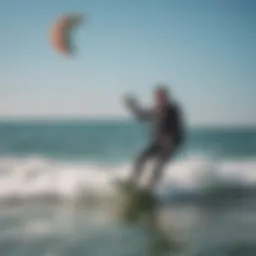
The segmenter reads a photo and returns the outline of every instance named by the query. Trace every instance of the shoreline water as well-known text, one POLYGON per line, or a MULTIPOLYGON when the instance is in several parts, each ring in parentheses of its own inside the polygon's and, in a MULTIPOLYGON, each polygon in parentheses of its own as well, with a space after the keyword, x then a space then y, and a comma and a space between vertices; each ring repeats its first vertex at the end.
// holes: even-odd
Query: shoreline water
MULTIPOLYGON (((155 193, 158 200, 159 222, 156 231, 146 223, 125 224, 115 215, 117 190, 114 185, 115 178, 122 179, 128 176, 132 166, 132 160, 147 141, 147 127, 130 122, 124 124, 107 122, 96 123, 76 122, 67 124, 41 123, 34 125, 28 122, 7 124, 0 123, 0 256, 83 256, 121 256, 125 255, 142 256, 162 256, 172 239, 182 241, 181 251, 167 253, 167 255, 194 256, 231 256, 244 255, 254 256, 256 252, 256 206, 255 194, 256 188, 256 130, 202 129, 190 130, 184 150, 167 167, 164 177, 155 193)), ((148 171, 141 183, 147 180, 148 171)))
POLYGON ((64 204, 38 204, 34 207, 24 204, 0 211, 0 225, 2 231, 0 237, 0 247, 1 255, 59 255, 100 255, 118 256, 125 255, 139 255, 143 256, 152 255, 171 255, 187 255, 191 256, 204 255, 254 255, 256 249, 255 244, 256 225, 255 210, 242 208, 238 206, 231 208, 203 208, 192 206, 169 207, 161 209, 157 228, 152 230, 151 222, 138 222, 131 224, 124 223, 114 215, 112 208, 88 206, 64 204), (241 254, 230 254, 231 251, 237 251, 241 254), (173 248, 174 244, 178 244, 180 248, 173 248))

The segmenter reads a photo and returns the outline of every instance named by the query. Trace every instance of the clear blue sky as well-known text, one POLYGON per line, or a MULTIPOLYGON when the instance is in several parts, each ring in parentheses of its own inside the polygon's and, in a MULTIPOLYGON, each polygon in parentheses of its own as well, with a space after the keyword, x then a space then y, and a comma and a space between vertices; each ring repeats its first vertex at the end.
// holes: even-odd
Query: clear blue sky
POLYGON ((256 63, 256 29, 256 1, 250 0, 109 0, 54 0, 48 1, 26 0, 0 0, 0 117, 45 116, 82 116, 87 117, 98 116, 123 116, 128 115, 120 102, 120 97, 126 92, 134 92, 145 104, 149 104, 151 90, 157 82, 169 83, 175 97, 182 102, 190 124, 208 124, 225 125, 229 124, 246 125, 256 124, 256 79, 255 75, 256 63), (72 13, 80 12, 88 14, 88 21, 77 30, 73 38, 77 47, 77 55, 73 58, 64 58, 53 51, 48 40, 49 27, 53 20, 63 13, 72 13))

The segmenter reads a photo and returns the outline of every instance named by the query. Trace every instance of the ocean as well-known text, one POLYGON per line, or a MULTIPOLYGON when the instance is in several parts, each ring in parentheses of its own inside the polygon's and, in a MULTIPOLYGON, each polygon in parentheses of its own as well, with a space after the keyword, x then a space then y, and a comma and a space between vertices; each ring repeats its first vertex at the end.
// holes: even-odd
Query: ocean
MULTIPOLYGON (((118 202, 120 192, 114 181, 125 179, 131 170, 133 162, 137 155, 147 144, 149 137, 147 125, 129 121, 107 121, 72 120, 66 121, 0 121, 0 256, 122 256, 174 255, 203 256, 227 256, 231 255, 256 256, 256 128, 188 128, 185 144, 166 168, 165 174, 155 192, 157 217, 154 222, 145 217, 133 222, 125 222, 117 213, 120 209, 118 202)), ((142 185, 146 183, 152 164, 150 162, 142 181, 142 185)))

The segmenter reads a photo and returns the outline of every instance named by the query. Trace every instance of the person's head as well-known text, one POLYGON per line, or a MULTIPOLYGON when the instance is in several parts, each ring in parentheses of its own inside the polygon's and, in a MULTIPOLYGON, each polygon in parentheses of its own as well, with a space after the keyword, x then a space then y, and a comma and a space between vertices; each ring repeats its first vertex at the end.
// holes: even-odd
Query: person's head
POLYGON ((170 98, 168 89, 164 86, 159 86, 155 89, 154 94, 154 100, 156 107, 160 107, 160 108, 164 107, 170 103, 170 98))

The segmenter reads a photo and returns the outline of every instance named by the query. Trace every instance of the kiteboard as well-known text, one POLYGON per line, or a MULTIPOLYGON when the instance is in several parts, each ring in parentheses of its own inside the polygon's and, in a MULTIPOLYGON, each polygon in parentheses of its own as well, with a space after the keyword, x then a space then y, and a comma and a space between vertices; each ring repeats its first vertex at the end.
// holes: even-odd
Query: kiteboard
POLYGON ((154 210, 154 209, 156 205, 156 201, 152 193, 145 189, 139 187, 126 181, 116 181, 115 183, 117 188, 118 198, 119 198, 118 203, 118 207, 116 207, 120 210, 118 211, 119 215, 123 217, 126 220, 132 221, 154 210))

